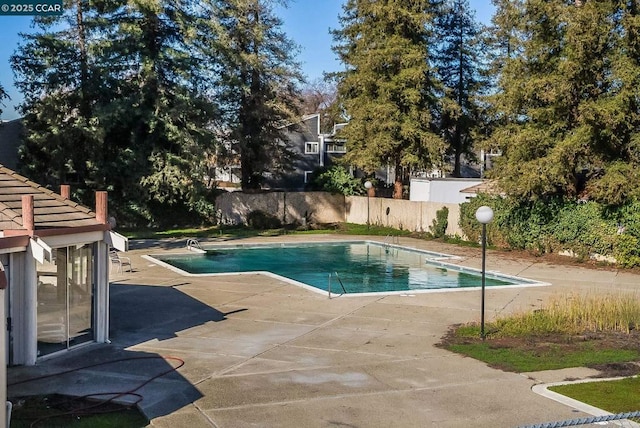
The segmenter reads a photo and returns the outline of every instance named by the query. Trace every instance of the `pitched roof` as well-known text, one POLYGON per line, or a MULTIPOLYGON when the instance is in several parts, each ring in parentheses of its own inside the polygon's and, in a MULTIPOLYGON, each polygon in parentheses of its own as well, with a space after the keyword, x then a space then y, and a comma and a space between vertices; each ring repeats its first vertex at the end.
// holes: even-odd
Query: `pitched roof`
POLYGON ((36 230, 70 228, 100 225, 91 210, 33 182, 0 164, 0 230, 8 230, 23 229, 22 208, 22 195, 34 195, 34 222, 36 230))
POLYGON ((460 190, 460 193, 473 193, 477 194, 482 193, 493 195, 501 195, 504 193, 500 189, 497 180, 484 180, 482 183, 460 190))

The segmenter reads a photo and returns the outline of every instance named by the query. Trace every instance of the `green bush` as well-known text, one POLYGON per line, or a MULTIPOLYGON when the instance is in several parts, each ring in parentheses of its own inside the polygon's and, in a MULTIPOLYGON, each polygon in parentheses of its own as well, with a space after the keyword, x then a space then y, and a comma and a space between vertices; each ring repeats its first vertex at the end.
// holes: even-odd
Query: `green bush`
POLYGON ((312 182, 312 188, 329 192, 343 194, 349 196, 365 194, 365 189, 362 180, 353 177, 347 169, 339 164, 326 169, 325 167, 314 172, 312 182))
POLYGON ((608 207, 595 202, 581 202, 560 198, 531 201, 520 201, 509 198, 481 195, 461 205, 460 226, 469 240, 479 242, 482 226, 475 218, 475 211, 482 205, 490 206, 494 211, 494 221, 487 226, 487 236, 489 244, 501 247, 530 250, 539 253, 567 250, 573 251, 578 257, 587 258, 594 253, 604 256, 613 256, 619 265, 626 267, 640 266, 640 203, 636 202, 620 207, 608 207))
POLYGON ((443 238, 446 234, 446 230, 448 226, 448 220, 449 210, 447 207, 443 207, 436 212, 436 217, 433 221, 432 226, 430 226, 430 230, 434 238, 443 238))
POLYGON ((603 255, 612 255, 614 242, 617 230, 615 223, 604 218, 601 205, 594 202, 581 203, 567 202, 559 211, 551 231, 554 240, 557 244, 557 250, 571 250, 580 257, 588 257, 592 253, 597 253, 603 255))
POLYGON ((247 216, 247 225, 252 228, 258 230, 276 229, 282 227, 282 223, 277 217, 259 210, 251 211, 247 216))

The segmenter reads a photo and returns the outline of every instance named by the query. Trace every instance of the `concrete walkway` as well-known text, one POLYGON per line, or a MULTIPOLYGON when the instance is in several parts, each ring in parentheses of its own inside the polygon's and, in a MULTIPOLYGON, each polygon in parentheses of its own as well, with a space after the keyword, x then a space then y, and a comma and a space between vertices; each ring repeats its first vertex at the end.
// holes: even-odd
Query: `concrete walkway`
MULTIPOLYGON (((94 392, 133 391, 145 397, 139 406, 151 419, 151 427, 509 427, 589 416, 582 412, 531 392, 534 384, 589 377, 596 372, 586 369, 520 374, 502 372, 435 346, 451 325, 479 320, 480 296, 478 290, 405 295, 330 298, 263 275, 240 275, 220 277, 184 277, 140 257, 150 253, 184 252, 184 241, 133 241, 131 255, 134 272, 112 275, 111 298, 111 345, 93 345, 41 363, 34 368, 16 367, 9 370, 9 384, 31 377, 105 361, 131 359, 9 387, 9 395, 55 392, 78 395, 94 392), (168 356, 184 359, 185 365, 174 372, 145 384, 150 378, 176 365, 176 360, 138 358, 168 356)), ((548 286, 486 290, 487 317, 538 307, 551 296, 573 292, 637 291, 640 277, 631 273, 551 265, 536 260, 511 258, 503 253, 488 252, 487 269, 552 283, 548 286)), ((401 237, 402 245, 459 255, 459 264, 479 268, 481 251, 401 237)), ((242 243, 344 240, 343 236, 296 236, 272 238, 253 238, 242 243)))

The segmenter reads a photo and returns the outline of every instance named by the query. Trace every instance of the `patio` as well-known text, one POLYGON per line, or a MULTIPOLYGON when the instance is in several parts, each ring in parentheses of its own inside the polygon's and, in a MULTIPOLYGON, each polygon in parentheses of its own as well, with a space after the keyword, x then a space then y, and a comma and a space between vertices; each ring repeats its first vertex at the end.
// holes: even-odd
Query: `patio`
MULTIPOLYGON (((103 361, 142 356, 172 356, 186 361, 184 367, 135 390, 145 398, 140 405, 154 427, 320 427, 333 426, 406 427, 507 427, 589 416, 579 411, 531 392, 534 384, 593 376, 594 370, 578 369, 523 374, 505 373, 474 360, 435 347, 450 325, 479 320, 480 298, 479 291, 466 291, 367 297, 344 296, 333 299, 262 275, 241 275, 222 277, 185 277, 149 262, 140 256, 165 251, 184 252, 184 240, 131 241, 129 255, 134 271, 118 273, 111 278, 111 344, 95 345, 34 366, 9 368, 8 383, 103 361)), ((487 269, 552 283, 549 287, 487 289, 487 316, 537 307, 552 294, 637 289, 638 276, 630 273, 547 264, 535 259, 506 258, 504 253, 488 252, 487 269)), ((97 392, 130 391, 171 364, 158 358, 152 362, 129 360, 9 387, 9 396, 54 392, 75 395, 97 392)), ((460 256, 463 266, 480 267, 480 250, 401 237, 400 244, 460 256)), ((339 240, 345 237, 329 235, 253 238, 242 242, 339 240)))

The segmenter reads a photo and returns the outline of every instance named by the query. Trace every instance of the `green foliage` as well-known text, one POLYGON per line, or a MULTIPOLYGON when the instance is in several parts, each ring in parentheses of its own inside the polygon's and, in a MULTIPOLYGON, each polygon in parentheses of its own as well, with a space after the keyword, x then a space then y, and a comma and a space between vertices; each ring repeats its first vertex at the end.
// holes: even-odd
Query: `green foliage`
POLYGON ((635 412, 639 408, 640 398, 640 377, 629 378, 610 381, 588 382, 553 386, 548 389, 550 390, 614 414, 628 412, 635 412))
POLYGON ((619 265, 629 267, 640 265, 640 225, 638 214, 640 210, 640 204, 635 202, 618 208, 604 206, 596 202, 586 202, 582 203, 557 197, 551 197, 544 200, 523 200, 517 201, 511 198, 492 197, 481 195, 468 202, 461 205, 460 226, 468 238, 476 242, 480 239, 481 226, 475 218, 475 212, 480 205, 487 205, 493 208, 495 214, 494 221, 487 226, 488 242, 493 245, 518 249, 524 249, 539 253, 545 253, 564 250, 571 251, 580 258, 588 258, 593 254, 614 257, 619 265))
POLYGON ((212 20, 203 24, 214 27, 215 38, 208 38, 204 35, 204 48, 208 58, 218 61, 214 70, 215 90, 233 148, 240 158, 242 190, 259 189, 264 179, 265 171, 277 176, 290 169, 294 158, 294 153, 284 144, 286 128, 282 124, 296 123, 300 103, 298 85, 302 80, 299 65, 293 58, 298 49, 282 30, 282 20, 273 13, 273 7, 277 2, 286 5, 287 1, 265 0, 239 0, 217 1, 209 1, 212 20))
POLYGON ((572 367, 581 367, 600 364, 633 361, 640 357, 640 353, 635 350, 605 349, 587 343, 582 345, 580 350, 575 352, 568 352, 561 346, 553 346, 540 350, 524 350, 516 348, 496 347, 492 345, 491 341, 473 342, 465 344, 456 344, 446 347, 451 351, 480 360, 494 367, 498 367, 504 370, 516 372, 528 372, 548 370, 555 370, 572 367))
POLYGON ((261 230, 276 229, 282 227, 282 223, 277 217, 259 210, 251 211, 247 216, 247 225, 254 229, 261 230))
POLYGON ((448 226, 448 220, 449 210, 447 207, 443 207, 436 212, 436 217, 433 221, 430 227, 430 231, 434 238, 443 238, 446 234, 446 230, 448 226))
POLYGON ((432 64, 442 88, 439 92, 440 103, 434 121, 439 134, 443 136, 447 144, 447 153, 454 158, 453 176, 461 177, 461 164, 462 156, 474 158, 474 128, 478 126, 479 114, 478 96, 486 86, 482 80, 482 70, 480 42, 480 30, 467 0, 445 0, 435 17, 434 46, 435 51, 431 57, 432 64))
POLYGON ((613 246, 617 230, 615 223, 603 217, 602 206, 594 202, 580 203, 576 204, 567 202, 559 211, 550 231, 553 237, 554 241, 558 243, 558 249, 571 250, 579 256, 588 258, 590 253, 596 253, 609 256, 613 251, 613 246))
POLYGON ((390 164, 396 168, 395 197, 401 197, 402 181, 410 168, 440 166, 442 162, 443 141, 429 128, 432 121, 431 113, 435 103, 434 89, 436 85, 428 61, 428 38, 433 18, 428 0, 408 2, 379 2, 348 0, 343 6, 343 13, 340 18, 341 28, 332 32, 335 42, 333 49, 345 66, 345 72, 337 73, 339 102, 349 118, 349 124, 339 133, 347 142, 346 161, 371 173, 381 166, 390 164))
POLYGON ((591 198, 606 204, 620 205, 637 198, 640 183, 638 147, 640 128, 640 108, 633 93, 640 80, 640 40, 637 36, 640 26, 636 2, 588 1, 580 2, 553 0, 506 1, 499 0, 494 25, 495 39, 506 43, 509 48, 502 51, 500 74, 496 95, 493 99, 495 126, 491 141, 502 149, 503 156, 496 160, 496 168, 492 173, 507 194, 532 200, 556 195, 576 197, 586 190, 591 198))
POLYGON ((105 404, 97 406, 95 402, 80 401, 77 397, 68 397, 57 395, 49 395, 45 396, 31 396, 18 399, 12 398, 13 405, 11 421, 11 428, 27 428, 37 426, 45 426, 51 428, 107 428, 111 427, 132 428, 139 428, 147 425, 148 421, 137 409, 113 404, 105 404), (86 410, 94 408, 95 413, 86 410))
POLYGON ((400 230, 388 227, 373 225, 367 226, 367 225, 348 223, 340 224, 339 229, 335 232, 352 235, 362 235, 385 236, 406 236, 411 234, 411 232, 404 230, 400 230))
POLYGON ((9 97, 8 95, 1 84, 0 85, 0 118, 1 116, 3 111, 2 108, 4 105, 3 101, 4 99, 8 99, 9 97))
POLYGON ((337 193, 351 196, 352 195, 361 195, 365 193, 364 185, 361 179, 354 178, 348 170, 344 166, 336 165, 326 169, 321 169, 314 172, 314 177, 313 182, 314 186, 321 190, 333 193, 337 193))
POLYGON ((205 219, 210 208, 202 206, 201 201, 208 193, 204 180, 209 155, 216 140, 212 131, 216 109, 203 84, 205 71, 194 52, 192 3, 171 4, 160 0, 132 3, 126 7, 116 0, 105 2, 68 2, 61 17, 36 18, 40 31, 26 36, 11 60, 17 78, 17 85, 25 97, 22 108, 26 138, 20 154, 21 172, 41 184, 56 188, 61 184, 71 184, 76 198, 91 206, 94 189, 109 190, 112 212, 120 224, 158 222, 164 221, 166 212, 189 214, 175 219, 194 224, 205 219))
MULTIPOLYGON (((577 343, 571 336, 597 332, 619 332, 628 333, 636 328, 640 320, 640 302, 637 295, 622 294, 612 295, 590 296, 573 295, 557 297, 540 309, 498 318, 495 322, 487 324, 486 329, 489 333, 487 341, 471 341, 462 344, 459 339, 447 349, 470 356, 507 370, 522 372, 584 366, 605 363, 633 361, 640 357, 640 352, 636 349, 619 349, 603 348, 598 342, 586 341, 581 338, 577 343), (571 352, 567 352, 561 343, 534 349, 522 349, 518 347, 497 347, 492 344, 492 339, 513 337, 520 338, 551 337, 560 335, 567 341, 574 340, 571 352)), ((452 333, 455 338, 478 338, 480 334, 479 325, 473 324, 459 327, 452 333)))

